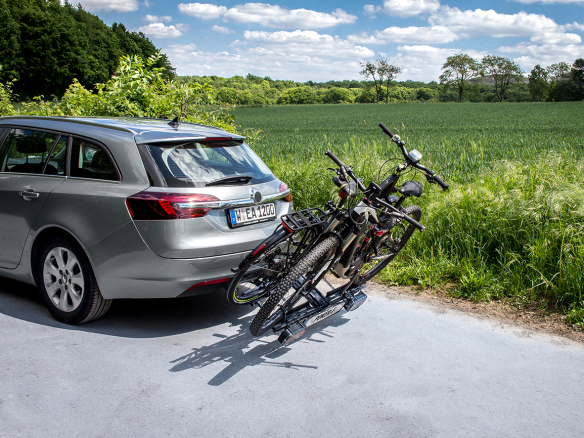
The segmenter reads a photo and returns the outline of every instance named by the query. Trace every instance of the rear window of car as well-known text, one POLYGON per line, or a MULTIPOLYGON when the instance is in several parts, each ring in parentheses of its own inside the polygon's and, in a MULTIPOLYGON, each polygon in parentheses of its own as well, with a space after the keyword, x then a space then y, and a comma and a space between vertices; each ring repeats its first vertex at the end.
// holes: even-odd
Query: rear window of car
POLYGON ((274 175, 258 156, 245 144, 233 141, 223 141, 221 142, 191 142, 179 144, 167 144, 141 145, 146 168, 153 185, 157 186, 180 187, 203 187, 209 184, 216 185, 224 185, 241 184, 241 182, 234 182, 229 180, 230 177, 252 177, 245 183, 252 184, 262 183, 275 179, 274 175))

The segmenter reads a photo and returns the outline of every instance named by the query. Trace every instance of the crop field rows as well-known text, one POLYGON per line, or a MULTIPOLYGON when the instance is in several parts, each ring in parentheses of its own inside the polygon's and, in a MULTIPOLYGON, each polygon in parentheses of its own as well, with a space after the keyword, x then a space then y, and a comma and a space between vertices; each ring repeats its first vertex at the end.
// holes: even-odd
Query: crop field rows
MULTIPOLYGON (((389 174, 397 162, 387 162, 380 172, 380 167, 387 159, 400 157, 397 149, 377 126, 381 121, 407 141, 407 149, 418 149, 424 156, 422 162, 443 177, 452 187, 446 195, 435 186, 425 185, 425 193, 417 202, 425 212, 422 221, 428 228, 424 234, 417 233, 404 252, 380 277, 390 283, 429 286, 451 283, 458 285, 454 293, 474 300, 507 298, 522 303, 535 303, 542 308, 567 313, 569 322, 584 327, 584 122, 584 102, 568 103, 460 104, 327 105, 242 108, 236 110, 236 123, 242 127, 263 130, 263 136, 250 144, 278 177, 288 183, 293 191, 296 209, 321 205, 337 192, 326 169, 333 164, 322 154, 329 148, 367 181, 379 181, 389 174)), ((412 174, 402 180, 423 178, 412 174)))

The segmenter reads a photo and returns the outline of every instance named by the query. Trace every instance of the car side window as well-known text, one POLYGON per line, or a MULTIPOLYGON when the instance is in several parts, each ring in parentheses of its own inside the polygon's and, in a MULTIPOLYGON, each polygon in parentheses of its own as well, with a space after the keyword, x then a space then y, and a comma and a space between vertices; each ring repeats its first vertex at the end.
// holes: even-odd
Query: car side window
MULTIPOLYGON (((25 129, 12 129, 9 133, 0 152, 0 172, 12 172, 23 173, 42 174, 44 165, 48 155, 58 137, 57 134, 25 129)), ((47 164, 46 174, 58 174, 57 170, 47 164)))
POLYGON ((99 146, 81 139, 74 138, 72 143, 70 171, 70 176, 93 179, 118 181, 114 166, 107 153, 99 146))
POLYGON ((65 175, 65 169, 67 146, 69 138, 65 136, 61 136, 54 147, 50 157, 45 168, 45 174, 50 174, 65 175))

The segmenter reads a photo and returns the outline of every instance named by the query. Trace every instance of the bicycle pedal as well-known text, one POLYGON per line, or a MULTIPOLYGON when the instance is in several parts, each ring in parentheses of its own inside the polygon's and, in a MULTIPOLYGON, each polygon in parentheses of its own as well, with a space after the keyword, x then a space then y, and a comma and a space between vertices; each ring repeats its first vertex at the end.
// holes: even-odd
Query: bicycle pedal
POLYGON ((346 302, 345 308, 347 311, 351 311, 355 310, 359 307, 366 301, 367 297, 366 293, 361 292, 357 293, 358 294, 348 296, 346 299, 347 303, 346 302))
POLYGON ((286 346, 290 344, 300 338, 306 331, 306 327, 299 323, 296 323, 285 330, 281 333, 278 339, 282 346, 286 346))

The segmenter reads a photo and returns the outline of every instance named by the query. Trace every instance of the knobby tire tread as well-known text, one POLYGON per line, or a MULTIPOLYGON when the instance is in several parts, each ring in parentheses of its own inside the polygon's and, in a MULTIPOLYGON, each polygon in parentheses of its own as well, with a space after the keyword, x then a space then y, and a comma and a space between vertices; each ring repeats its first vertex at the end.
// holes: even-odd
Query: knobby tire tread
POLYGON ((285 295, 298 280, 303 275, 325 254, 338 245, 338 241, 336 237, 329 237, 320 243, 305 256, 299 262, 282 280, 278 286, 265 302, 256 315, 250 326, 250 331, 253 336, 259 336, 270 328, 262 328, 264 323, 269 317, 285 295))

